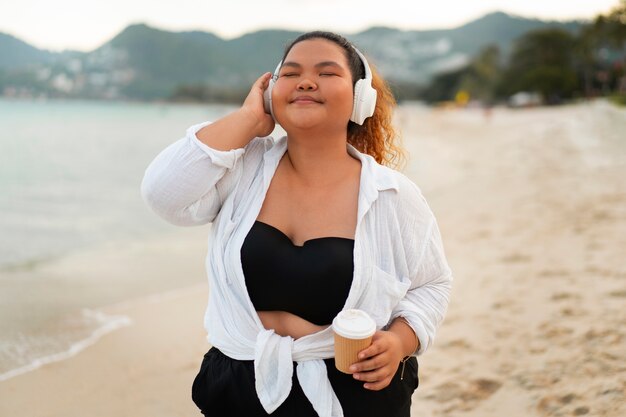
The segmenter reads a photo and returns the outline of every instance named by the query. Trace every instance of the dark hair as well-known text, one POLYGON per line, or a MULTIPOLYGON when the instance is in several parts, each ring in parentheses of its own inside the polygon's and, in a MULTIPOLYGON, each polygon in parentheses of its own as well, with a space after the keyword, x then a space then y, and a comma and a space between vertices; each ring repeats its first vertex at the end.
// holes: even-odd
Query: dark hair
MULTIPOLYGON (((372 74, 372 87, 377 90, 377 101, 373 116, 366 119, 362 126, 349 120, 348 126, 348 142, 360 151, 373 156, 380 164, 399 166, 404 162, 404 151, 396 143, 397 136, 392 124, 392 116, 396 103, 389 87, 370 62, 369 64, 372 74)), ((334 43, 343 49, 351 72, 353 87, 358 80, 365 78, 365 68, 363 62, 354 49, 352 43, 342 36, 331 32, 321 31, 313 31, 302 34, 286 46, 282 59, 282 63, 294 45, 303 41, 315 39, 324 39, 334 43)))

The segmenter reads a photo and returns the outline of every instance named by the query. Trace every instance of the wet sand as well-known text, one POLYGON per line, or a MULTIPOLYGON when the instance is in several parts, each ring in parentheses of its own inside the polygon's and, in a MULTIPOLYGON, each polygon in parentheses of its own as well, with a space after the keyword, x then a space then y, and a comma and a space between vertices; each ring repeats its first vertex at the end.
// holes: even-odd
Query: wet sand
MULTIPOLYGON (((582 415, 616 417, 626 415, 626 311, 623 304, 626 299, 626 140, 626 111, 601 102, 562 107, 521 110, 494 109, 489 119, 480 110, 458 111, 428 110, 406 106, 398 110, 398 120, 411 161, 405 172, 420 186, 438 218, 455 281, 449 312, 431 350, 420 358, 420 386, 413 398, 413 416, 559 416, 582 415)), ((129 316, 131 324, 108 334, 73 357, 0 383, 0 416, 181 416, 200 415, 190 399, 190 386, 207 346, 202 320, 207 297, 207 284, 200 284, 153 297, 147 297, 104 308, 105 314, 129 316)), ((184 274, 203 274, 200 263, 190 263, 184 249, 173 256, 166 247, 160 252, 152 244, 149 257, 139 257, 152 274, 171 274, 172 269, 184 274)), ((177 244, 199 254, 206 241, 193 233, 177 244)), ((137 272, 135 257, 119 257, 118 262, 128 262, 129 270, 137 272)), ((108 261, 93 254, 90 261, 95 270, 108 261)))

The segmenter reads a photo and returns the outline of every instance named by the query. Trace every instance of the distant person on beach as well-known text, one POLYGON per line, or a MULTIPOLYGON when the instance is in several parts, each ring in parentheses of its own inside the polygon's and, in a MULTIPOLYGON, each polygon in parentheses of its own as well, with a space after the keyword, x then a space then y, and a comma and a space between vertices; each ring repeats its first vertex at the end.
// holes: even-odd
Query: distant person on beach
POLYGON ((369 68, 366 58, 346 39, 330 32, 312 32, 301 35, 288 46, 274 74, 266 73, 257 79, 240 109, 212 123, 206 122, 189 127, 185 136, 162 151, 147 168, 142 184, 142 196, 153 210, 172 224, 190 226, 212 223, 206 264, 209 280, 209 300, 204 322, 212 348, 206 353, 192 387, 192 398, 205 416, 325 416, 410 416, 411 397, 418 384, 417 356, 425 353, 446 313, 452 282, 437 223, 419 188, 404 175, 388 167, 401 154, 391 122, 395 101, 384 80, 369 68), (372 344, 361 352, 349 375, 335 369, 332 321, 344 309, 361 309, 377 322, 372 344), (278 122, 288 134, 278 139, 269 136, 278 122))

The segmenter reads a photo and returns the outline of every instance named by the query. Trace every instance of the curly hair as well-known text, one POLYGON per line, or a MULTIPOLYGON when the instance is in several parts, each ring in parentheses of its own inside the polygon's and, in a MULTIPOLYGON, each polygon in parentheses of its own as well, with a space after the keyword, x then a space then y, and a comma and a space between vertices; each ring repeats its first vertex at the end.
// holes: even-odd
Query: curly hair
MULTIPOLYGON (((405 152, 399 144, 399 136, 392 124, 393 112, 396 106, 396 101, 387 83, 370 63, 370 67, 372 74, 372 87, 378 92, 374 114, 366 119, 361 126, 349 120, 348 127, 348 143, 363 153, 371 155, 378 163, 396 168, 400 168, 405 163, 405 152)), ((351 72, 353 87, 358 80, 365 78, 365 70, 363 62, 354 49, 352 43, 340 35, 331 32, 321 31, 313 31, 302 34, 284 48, 283 62, 293 46, 302 41, 314 39, 323 39, 333 42, 343 49, 351 72)))

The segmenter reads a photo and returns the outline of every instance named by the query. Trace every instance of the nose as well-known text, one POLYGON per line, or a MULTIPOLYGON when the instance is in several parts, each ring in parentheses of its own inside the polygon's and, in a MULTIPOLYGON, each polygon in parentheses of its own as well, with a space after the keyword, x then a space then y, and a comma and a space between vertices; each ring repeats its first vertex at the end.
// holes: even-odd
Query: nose
POLYGON ((309 91, 317 89, 317 85, 309 79, 305 78, 299 82, 296 88, 300 91, 309 91))

